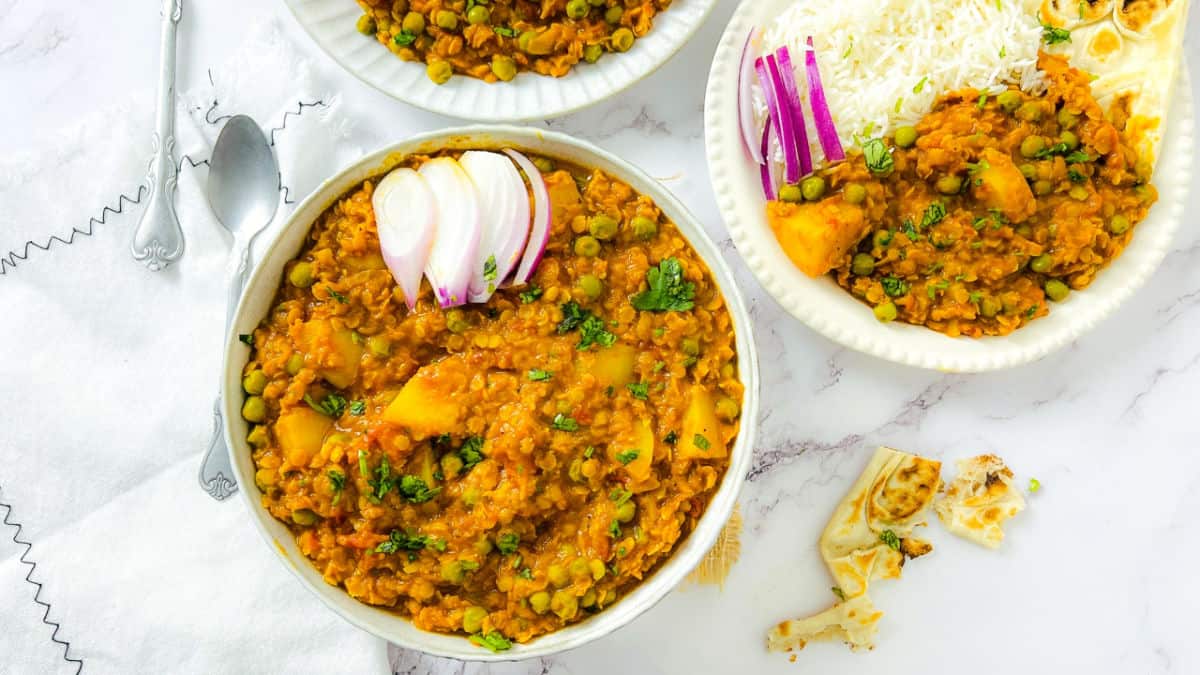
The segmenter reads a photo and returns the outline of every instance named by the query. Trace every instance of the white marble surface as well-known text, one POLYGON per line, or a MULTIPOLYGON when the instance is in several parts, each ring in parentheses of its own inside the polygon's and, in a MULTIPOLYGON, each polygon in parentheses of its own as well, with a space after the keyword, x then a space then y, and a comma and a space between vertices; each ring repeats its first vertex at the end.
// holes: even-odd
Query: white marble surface
MULTIPOLYGON (((599 642, 548 661, 487 667, 393 652, 397 673, 696 673, 773 672, 868 673, 966 670, 976 673, 1047 672, 1200 673, 1195 607, 1200 606, 1200 530, 1192 516, 1200 509, 1200 427, 1194 422, 1200 377, 1200 266, 1199 197, 1195 193, 1175 249, 1143 290, 1094 332, 1041 363, 994 375, 950 376, 902 368, 840 349, 782 313, 745 270, 724 231, 708 186, 702 139, 702 98, 709 60, 734 1, 723 0, 699 35, 668 66, 615 100, 547 125, 592 140, 648 169, 684 199, 723 247, 751 303, 764 370, 760 443, 741 503, 746 526, 742 556, 723 589, 685 586, 627 628, 599 642), (820 610, 830 599, 828 579, 814 546, 828 514, 878 443, 950 460, 989 450, 1003 455, 1022 478, 1038 477, 1044 488, 1010 527, 1003 551, 990 552, 950 537, 936 524, 928 529, 937 550, 907 566, 903 580, 877 584, 871 595, 885 614, 875 651, 853 655, 840 645, 812 645, 795 661, 763 651, 764 632, 775 621, 820 610)), ((0 77, 6 101, 0 108, 0 152, 16 151, 89 111, 148 87, 156 70, 157 9, 151 0, 107 0, 102 3, 45 3, 38 0, 0 0, 0 77)), ((330 78, 339 78, 348 111, 381 142, 455 123, 396 103, 342 73, 310 45, 279 1, 204 0, 203 11, 191 12, 180 28, 180 90, 199 82, 264 11, 277 14, 330 78)), ((1187 50, 1191 71, 1200 74, 1200 10, 1192 13, 1187 50)))

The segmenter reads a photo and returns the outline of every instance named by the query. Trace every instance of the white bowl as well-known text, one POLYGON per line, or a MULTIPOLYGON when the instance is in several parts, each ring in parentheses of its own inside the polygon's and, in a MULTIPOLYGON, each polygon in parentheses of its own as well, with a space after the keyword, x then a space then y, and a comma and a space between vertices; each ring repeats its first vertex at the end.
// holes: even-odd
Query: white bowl
POLYGON ((675 0, 667 10, 655 16, 653 28, 627 52, 607 55, 595 64, 581 63, 560 79, 527 72, 519 74, 512 82, 490 84, 468 76, 457 75, 440 87, 428 79, 424 63, 402 61, 377 41, 357 33, 355 24, 362 11, 352 0, 285 0, 302 26, 324 51, 359 79, 404 102, 436 113, 478 121, 501 122, 551 118, 571 113, 616 94, 649 75, 673 56, 697 30, 714 6, 717 0, 675 0))
POLYGON ((672 591, 705 556, 730 515, 750 465, 755 439, 758 403, 758 366, 749 315, 730 271, 716 247, 681 202, 645 173, 611 154, 563 134, 523 128, 493 126, 452 129, 420 135, 367 155, 320 185, 296 210, 269 246, 261 264, 254 270, 241 300, 225 347, 222 410, 235 478, 254 521, 270 547, 305 586, 347 621, 392 643, 434 655, 474 661, 507 661, 546 656, 580 646, 627 624, 672 591), (328 584, 298 549, 290 531, 265 510, 252 480, 255 472, 246 438, 248 426, 241 416, 241 372, 250 350, 237 336, 252 332, 268 312, 287 262, 296 257, 314 221, 331 204, 365 179, 380 173, 388 156, 430 152, 445 148, 493 148, 512 147, 604 170, 655 201, 705 261, 724 296, 735 325, 739 367, 745 391, 741 430, 730 453, 730 466, 695 530, 682 542, 668 561, 618 603, 583 621, 500 654, 492 654, 460 637, 422 631, 401 615, 360 603, 340 588, 328 584))
POLYGON ((926 328, 897 322, 882 324, 874 318, 872 311, 826 276, 815 280, 805 275, 788 260, 767 222, 758 168, 743 149, 738 123, 737 82, 741 50, 752 26, 765 26, 794 0, 747 0, 742 2, 726 29, 716 53, 709 78, 705 106, 706 153, 717 202, 736 247, 762 285, 788 311, 822 335, 847 347, 898 363, 953 372, 977 372, 1008 368, 1039 359, 1074 341, 1106 317, 1147 280, 1164 258, 1180 223, 1190 179, 1193 156, 1193 114, 1190 81, 1183 66, 1169 113, 1162 156, 1157 166, 1155 183, 1160 196, 1147 219, 1137 225, 1132 244, 1083 291, 1072 292, 1068 300, 1054 305, 1049 314, 1005 337, 953 338, 926 328))

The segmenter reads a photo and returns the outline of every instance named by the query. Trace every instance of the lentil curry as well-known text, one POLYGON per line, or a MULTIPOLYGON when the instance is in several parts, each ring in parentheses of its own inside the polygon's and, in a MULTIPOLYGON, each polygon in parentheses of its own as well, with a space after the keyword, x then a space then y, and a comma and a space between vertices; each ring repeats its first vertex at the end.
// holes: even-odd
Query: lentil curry
MULTIPOLYGON (((727 468, 742 402, 732 320, 718 287, 700 257, 652 201, 611 176, 538 157, 552 200, 552 234, 543 260, 527 286, 500 290, 485 304, 442 310, 426 283, 412 312, 382 261, 372 206, 372 179, 350 191, 319 218, 297 258, 289 264, 270 312, 247 342, 254 347, 244 371, 245 416, 263 505, 294 532, 300 549, 331 583, 362 602, 396 610, 425 630, 466 634, 493 651, 557 630, 619 601, 669 557, 696 524, 727 468)), ((417 167, 429 157, 412 156, 403 165, 417 167)))
POLYGON ((671 0, 438 0, 357 0, 365 12, 358 21, 358 32, 372 36, 403 60, 427 63, 427 75, 437 84, 444 84, 456 72, 491 82, 512 80, 520 70, 556 77, 565 76, 579 61, 594 63, 607 53, 628 51, 636 40, 650 32, 655 15, 667 9, 671 0))
POLYGON ((1128 115, 1119 101, 1106 115, 1091 94, 1089 75, 1070 67, 1064 58, 1042 53, 1038 64, 1049 82, 1046 93, 1032 96, 1014 88, 992 97, 969 89, 944 95, 915 127, 899 127, 892 138, 868 141, 860 153, 793 186, 781 187, 779 201, 768 203, 768 219, 786 253, 801 270, 814 277, 831 272, 837 283, 871 307, 880 321, 900 320, 956 336, 1005 335, 1048 313, 1051 304, 1090 284, 1098 272, 1122 251, 1158 196, 1150 181, 1153 162, 1137 153, 1124 131, 1128 115))

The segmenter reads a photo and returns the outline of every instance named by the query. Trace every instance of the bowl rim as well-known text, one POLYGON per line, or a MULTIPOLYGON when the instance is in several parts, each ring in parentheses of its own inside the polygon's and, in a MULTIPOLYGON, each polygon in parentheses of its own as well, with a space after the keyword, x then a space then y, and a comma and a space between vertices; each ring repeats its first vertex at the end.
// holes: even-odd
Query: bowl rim
POLYGON ((719 249, 679 199, 642 170, 592 144, 561 133, 512 126, 488 125, 446 129, 420 134, 369 153, 335 173, 303 200, 271 239, 260 262, 253 271, 238 304, 224 349, 221 412, 224 418, 225 439, 239 492, 260 534, 299 581, 333 611, 353 625, 397 645, 436 656, 470 661, 503 662, 550 656, 596 640, 630 623, 677 587, 708 552, 730 516, 750 466, 757 431, 759 396, 758 360, 748 308, 719 249), (264 509, 253 484, 253 465, 246 440, 247 425, 239 414, 242 370, 250 350, 237 336, 254 331, 274 297, 286 262, 294 258, 316 218, 356 184, 393 166, 397 157, 449 147, 515 147, 565 159, 608 171, 650 198, 670 217, 709 268, 733 319, 741 380, 745 388, 741 429, 730 452, 728 468, 696 527, 664 563, 618 603, 583 621, 496 655, 473 645, 461 637, 418 630, 408 618, 354 600, 343 588, 326 584, 319 573, 298 550, 290 531, 264 509))
MULTIPOLYGON (((513 123, 555 118, 578 112, 613 97, 649 77, 669 61, 691 40, 715 7, 718 0, 686 0, 690 11, 656 15, 656 26, 629 51, 619 55, 622 59, 608 59, 589 66, 591 72, 582 73, 575 68, 560 79, 523 72, 511 83, 490 84, 465 76, 456 76, 444 85, 432 85, 422 73, 417 81, 396 68, 416 64, 400 61, 394 54, 380 52, 388 58, 372 57, 370 64, 351 64, 351 49, 336 41, 331 32, 320 28, 317 24, 327 22, 329 18, 312 16, 318 11, 310 6, 320 0, 284 0, 291 14, 320 50, 357 79, 388 96, 425 111, 480 123, 513 123), (509 91, 496 88, 502 85, 519 92, 508 97, 509 91), (454 92, 449 96, 440 96, 446 92, 454 92)), ((682 0, 674 0, 673 5, 683 4, 682 0)))
POLYGON ((738 252, 761 285, 785 310, 826 338, 857 351, 900 364, 948 372, 986 372, 1014 367, 1041 359, 1086 334, 1144 285, 1166 256, 1181 223, 1188 193, 1194 154, 1194 119, 1191 81, 1186 60, 1182 58, 1166 121, 1167 135, 1161 147, 1155 181, 1160 198, 1125 251, 1106 266, 1087 289, 1075 292, 1051 314, 1003 337, 953 338, 924 327, 897 323, 879 324, 862 305, 826 276, 819 279, 806 278, 785 256, 766 222, 764 212, 749 205, 762 203, 758 172, 744 151, 737 122, 736 75, 746 34, 779 7, 795 0, 759 0, 741 3, 727 25, 716 50, 706 88, 704 113, 706 157, 716 202, 738 252))

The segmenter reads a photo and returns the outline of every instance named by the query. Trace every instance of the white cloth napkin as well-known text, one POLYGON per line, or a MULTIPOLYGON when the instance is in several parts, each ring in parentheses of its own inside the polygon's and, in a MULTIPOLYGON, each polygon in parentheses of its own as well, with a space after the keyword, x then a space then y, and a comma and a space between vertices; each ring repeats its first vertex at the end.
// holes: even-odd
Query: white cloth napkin
POLYGON ((382 673, 387 671, 386 644, 344 623, 292 578, 257 534, 239 499, 216 503, 198 487, 197 470, 211 433, 211 406, 217 385, 231 239, 213 218, 204 195, 208 154, 225 117, 239 112, 253 116, 274 140, 285 198, 273 229, 318 182, 361 153, 335 95, 318 83, 275 24, 265 24, 202 88, 182 94, 177 121, 182 168, 177 204, 187 243, 183 259, 163 272, 151 273, 130 258, 129 245, 150 150, 152 91, 143 92, 24 152, 0 160, 0 411, 0 673, 59 673, 89 673, 382 673))

